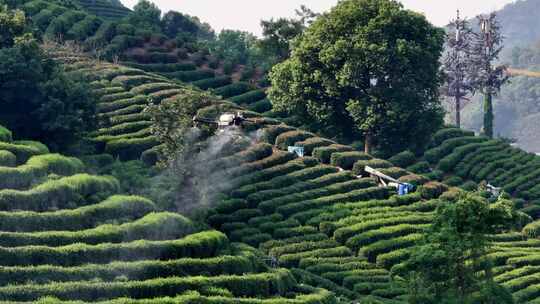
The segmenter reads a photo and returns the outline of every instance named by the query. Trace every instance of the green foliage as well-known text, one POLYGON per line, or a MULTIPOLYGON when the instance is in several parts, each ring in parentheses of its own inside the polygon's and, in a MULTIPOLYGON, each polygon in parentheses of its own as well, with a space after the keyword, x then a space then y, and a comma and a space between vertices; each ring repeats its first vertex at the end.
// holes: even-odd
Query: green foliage
POLYGON ((23 35, 27 32, 26 18, 24 12, 19 10, 15 11, 9 10, 6 5, 2 4, 0 7, 0 49, 13 47, 18 39, 21 39, 23 35))
POLYGON ((28 40, 9 48, 0 48, 0 76, 3 80, 0 86, 0 98, 3 110, 0 116, 5 125, 20 137, 36 139, 46 141, 54 149, 65 148, 81 137, 87 131, 92 129, 95 123, 95 105, 92 94, 87 83, 82 76, 78 74, 66 75, 59 66, 45 56, 34 41, 28 40))
POLYGON ((305 32, 294 45, 292 55, 290 59, 274 67, 271 73, 272 85, 269 95, 276 110, 299 115, 303 121, 312 125, 316 122, 316 129, 325 133, 330 131, 346 138, 354 138, 360 132, 366 139, 369 152, 371 141, 387 152, 397 152, 409 147, 415 151, 420 150, 434 131, 442 125, 442 114, 438 98, 439 70, 439 57, 442 51, 443 33, 428 23, 424 16, 403 9, 396 1, 351 0, 340 2, 331 12, 320 17, 305 32), (367 33, 380 33, 373 36, 367 33))
POLYGON ((172 162, 186 149, 186 145, 191 140, 186 136, 193 125, 193 117, 197 114, 198 110, 211 104, 216 101, 216 97, 208 93, 202 92, 189 88, 184 88, 181 94, 176 95, 176 97, 163 102, 158 105, 150 104, 145 110, 151 117, 153 124, 152 131, 159 141, 164 145, 162 150, 166 162, 172 162))
POLYGON ((480 303, 473 301, 480 298, 484 299, 481 303, 499 303, 501 299, 506 299, 507 303, 513 303, 511 297, 505 296, 495 301, 495 294, 501 294, 502 287, 498 286, 493 282, 489 261, 482 257, 489 251, 490 245, 486 235, 498 232, 510 226, 517 218, 511 202, 503 200, 491 205, 485 199, 473 194, 462 194, 453 202, 445 201, 437 208, 437 212, 431 227, 425 235, 423 240, 411 253, 410 259, 406 263, 405 269, 411 272, 405 275, 409 278, 410 303, 480 303), (478 271, 483 271, 485 275, 480 277, 473 274, 478 271))

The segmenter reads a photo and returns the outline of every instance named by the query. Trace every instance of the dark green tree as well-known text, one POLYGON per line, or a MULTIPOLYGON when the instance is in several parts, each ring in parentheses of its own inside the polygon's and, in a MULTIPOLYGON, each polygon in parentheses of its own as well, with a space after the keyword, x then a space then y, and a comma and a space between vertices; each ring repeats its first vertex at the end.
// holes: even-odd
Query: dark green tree
POLYGON ((408 261, 398 268, 406 278, 410 288, 410 303, 420 303, 424 304, 435 303, 513 303, 511 294, 493 281, 491 270, 491 262, 486 256, 490 247, 488 235, 504 231, 519 223, 524 216, 520 213, 515 211, 513 201, 501 199, 491 204, 485 199, 476 194, 468 193, 460 193, 453 201, 442 201, 436 212, 434 221, 430 229, 426 232, 423 242, 414 248, 408 261))
POLYGON ((319 15, 315 13, 305 6, 301 6, 300 10, 296 10, 296 14, 299 18, 282 18, 266 20, 261 20, 261 25, 263 32, 263 38, 257 42, 263 56, 265 56, 267 60, 273 64, 280 62, 288 58, 290 54, 291 45, 293 40, 303 33, 303 32, 319 15))
POLYGON ((27 32, 26 18, 24 12, 17 10, 13 11, 8 9, 7 5, 0 5, 0 48, 12 47, 15 43, 16 38, 23 36, 23 34, 27 32))
POLYGON ((155 32, 161 32, 161 11, 156 5, 151 2, 147 0, 139 0, 139 2, 134 6, 133 11, 129 14, 127 18, 129 23, 135 26, 140 29, 149 30, 155 32))
POLYGON ((17 137, 34 139, 46 142, 52 148, 57 150, 65 148, 79 138, 85 132, 94 128, 95 102, 87 81, 77 74, 66 75, 60 66, 51 59, 47 57, 33 38, 31 34, 21 32, 20 14, 16 12, 9 12, 4 10, 0 15, 0 20, 8 22, 3 22, 2 31, 12 36, 8 39, 3 36, 3 44, 0 50, 0 106, 2 110, 0 114, 0 122, 12 130, 17 137), (11 17, 17 21, 7 21, 11 17), (13 24, 12 29, 5 24, 13 24))
POLYGON ((217 37, 216 40, 210 43, 210 50, 211 54, 234 65, 239 64, 245 64, 249 59, 256 41, 256 37, 252 34, 248 32, 233 30, 222 30, 217 37))
POLYGON ((417 150, 424 146, 430 136, 442 123, 442 113, 438 92, 440 81, 439 68, 444 39, 444 31, 433 26, 420 14, 404 9, 399 2, 391 0, 344 0, 329 12, 319 17, 294 44, 290 59, 274 67, 271 73, 272 86, 270 96, 275 109, 295 115, 306 123, 311 123, 313 129, 327 135, 353 140, 362 137, 365 142, 365 150, 369 153, 374 144, 389 153, 410 149, 417 150))

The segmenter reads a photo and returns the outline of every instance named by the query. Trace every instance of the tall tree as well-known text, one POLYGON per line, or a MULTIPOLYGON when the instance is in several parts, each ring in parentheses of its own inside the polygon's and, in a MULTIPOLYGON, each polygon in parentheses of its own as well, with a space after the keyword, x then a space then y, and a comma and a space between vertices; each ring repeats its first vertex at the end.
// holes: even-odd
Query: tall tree
POLYGON ((303 33, 303 32, 319 15, 303 5, 299 9, 295 10, 297 18, 282 18, 266 20, 261 20, 261 26, 263 30, 263 38, 257 43, 264 56, 273 58, 270 61, 274 63, 280 62, 288 58, 290 55, 291 44, 293 40, 303 33))
POLYGON ((499 58, 500 53, 504 47, 503 42, 504 38, 501 32, 501 26, 497 18, 496 13, 492 13, 488 16, 478 16, 478 23, 481 31, 476 33, 474 41, 475 65, 479 71, 479 78, 476 86, 484 95, 483 107, 484 111, 484 134, 489 137, 493 137, 493 123, 494 119, 493 106, 493 96, 499 93, 502 85, 508 81, 509 77, 506 73, 507 67, 504 65, 496 65, 495 63, 499 58))
POLYGON ((161 31, 161 10, 153 3, 147 0, 140 0, 134 7, 132 12, 127 16, 129 23, 130 23, 138 28, 143 29, 147 29, 153 31, 161 31))
POLYGON ((461 127, 461 111, 463 102, 467 100, 467 97, 475 92, 474 86, 476 82, 475 78, 477 74, 472 63, 472 45, 473 32, 466 19, 461 19, 458 11, 456 19, 451 22, 449 31, 447 35, 446 46, 446 50, 443 61, 443 72, 445 76, 445 81, 443 86, 444 94, 451 99, 455 110, 455 121, 457 126, 461 127))
POLYGON ((501 198, 496 202, 490 204, 486 199, 475 193, 468 193, 462 192, 454 200, 442 200, 437 209, 433 224, 426 233, 422 242, 412 250, 409 260, 398 267, 396 272, 407 277, 410 288, 410 303, 434 304, 441 303, 513 303, 511 294, 493 281, 493 277, 491 273, 491 261, 486 257, 491 245, 488 235, 509 230, 514 227, 518 228, 526 215, 516 211, 512 201, 501 198))
POLYGON ((312 126, 314 130, 331 136, 349 139, 364 137, 366 152, 370 152, 374 143, 388 153, 398 152, 407 148, 420 149, 427 141, 430 136, 442 123, 442 112, 439 100, 440 68, 440 59, 445 32, 433 26, 420 14, 404 9, 399 2, 391 0, 344 0, 329 12, 319 17, 294 44, 291 58, 273 68, 271 73, 272 87, 269 94, 275 109, 293 114, 312 126))

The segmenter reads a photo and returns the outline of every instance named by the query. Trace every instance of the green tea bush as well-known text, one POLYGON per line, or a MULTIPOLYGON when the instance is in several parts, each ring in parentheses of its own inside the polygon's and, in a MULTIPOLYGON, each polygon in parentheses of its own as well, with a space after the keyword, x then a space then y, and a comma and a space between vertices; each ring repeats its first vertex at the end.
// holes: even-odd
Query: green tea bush
POLYGON ((127 92, 123 90, 119 92, 107 95, 101 96, 99 100, 99 103, 105 103, 114 102, 119 100, 132 98, 136 96, 136 95, 130 92, 127 92))
POLYGON ((429 163, 425 161, 421 161, 407 167, 406 170, 413 172, 417 174, 423 174, 431 172, 431 168, 429 163))
POLYGON ((337 144, 333 144, 333 145, 315 148, 312 153, 312 155, 322 163, 326 164, 330 164, 332 155, 335 153, 347 152, 351 152, 354 150, 349 146, 341 145, 337 144))
POLYGON ((95 244, 106 243, 117 243, 128 242, 142 239, 149 240, 164 240, 180 238, 195 231, 193 223, 186 218, 178 214, 168 213, 152 213, 133 222, 130 222, 119 225, 113 225, 109 224, 86 230, 72 231, 55 231, 24 233, 18 232, 0 232, 1 239, 0 245, 6 247, 13 247, 34 245, 47 246, 63 246, 75 243, 95 244))
POLYGON ((358 223, 350 226, 344 227, 337 229, 334 233, 334 237, 338 242, 343 243, 347 242, 347 240, 355 236, 368 231, 382 228, 388 226, 404 224, 413 224, 417 225, 422 224, 430 224, 433 219, 433 215, 429 214, 414 214, 408 216, 398 217, 394 217, 379 219, 372 220, 358 223))
POLYGON ((399 224, 401 225, 389 226, 364 232, 364 233, 355 235, 347 240, 346 245, 348 247, 355 251, 359 250, 360 248, 371 244, 380 241, 394 238, 408 235, 414 233, 420 233, 425 231, 431 224, 399 224))
POLYGON ((173 83, 167 82, 158 82, 156 83, 149 83, 138 86, 131 89, 130 92, 136 95, 147 94, 149 94, 164 90, 179 88, 179 85, 173 83))
POLYGON ((8 142, 0 142, 0 150, 8 151, 9 152, 16 156, 17 164, 23 164, 27 162, 32 156, 37 156, 37 155, 49 153, 48 148, 46 151, 39 147, 20 142, 6 143, 8 142))
POLYGON ((419 187, 419 192, 423 198, 427 199, 431 199, 436 198, 443 194, 444 192, 448 191, 448 187, 445 185, 441 183, 437 182, 429 182, 419 187))
POLYGON ((30 285, 16 287, 8 287, 0 288, 0 299, 15 299, 25 301, 34 301, 46 295, 77 300, 91 301, 99 293, 101 299, 114 299, 119 297, 142 298, 155 298, 161 296, 176 296, 180 293, 190 290, 204 291, 216 287, 227 289, 236 297, 272 297, 278 295, 283 295, 297 284, 288 270, 281 269, 270 272, 257 274, 233 275, 223 275, 212 277, 174 277, 153 279, 144 281, 110 282, 95 282, 89 281, 49 284, 40 286, 30 285))
POLYGON ((238 95, 231 98, 229 100, 237 104, 243 104, 250 105, 258 101, 262 100, 266 98, 266 94, 264 89, 260 89, 256 90, 250 91, 249 92, 238 95))
POLYGON ((6 128, 0 125, 0 141, 2 142, 6 142, 8 143, 12 141, 12 132, 6 128))
POLYGON ((308 168, 288 174, 288 175, 277 177, 268 181, 264 182, 256 183, 251 185, 247 185, 239 189, 232 192, 232 197, 237 198, 245 198, 249 195, 257 192, 272 189, 276 189, 299 182, 305 181, 320 177, 327 174, 335 173, 338 171, 335 167, 320 165, 322 166, 317 166, 308 168))
POLYGON ((274 144, 276 142, 276 138, 280 135, 287 132, 295 130, 296 129, 292 127, 287 125, 281 124, 280 125, 276 125, 267 127, 262 130, 261 140, 270 144, 274 144))
POLYGON ((478 143, 489 140, 485 137, 481 137, 471 136, 469 137, 464 137, 452 138, 445 141, 440 145, 425 152, 424 157, 426 160, 432 164, 436 164, 444 157, 451 153, 456 147, 474 143, 478 143))
POLYGON ((252 272, 255 267, 251 257, 237 256, 218 256, 205 259, 189 258, 183 258, 167 261, 151 260, 147 261, 125 262, 115 262, 108 264, 97 264, 83 265, 69 268, 45 265, 32 267, 13 267, 0 269, 0 285, 14 284, 37 283, 44 284, 56 282, 81 281, 90 281, 98 278, 103 281, 113 282, 117 278, 119 273, 124 274, 128 280, 147 280, 162 277, 167 277, 192 275, 195 276, 204 273, 210 276, 217 276, 227 274, 237 274, 239 275, 252 272))
POLYGON ((287 195, 279 197, 261 203, 257 206, 266 213, 272 213, 277 209, 288 204, 292 204, 296 202, 307 202, 312 199, 321 200, 332 198, 338 200, 348 200, 347 193, 352 192, 370 187, 377 186, 373 179, 357 179, 353 180, 335 184, 298 193, 291 193, 287 195), (323 197, 327 196, 327 198, 323 197))
MULTIPOLYGON (((0 167, 12 167, 16 166, 16 162, 17 162, 16 156, 12 153, 8 151, 2 150, 0 150, 0 167)), ((3 169, 1 168, 0 168, 1 171, 3 169)))
POLYGON ((249 91, 254 89, 254 88, 251 84, 243 82, 237 82, 232 84, 215 89, 214 92, 215 94, 224 98, 225 99, 243 94, 249 91))
POLYGON ((334 195, 311 200, 309 201, 304 201, 296 203, 291 203, 277 208, 276 211, 286 216, 290 216, 296 213, 304 211, 313 208, 318 208, 330 206, 337 203, 342 203, 352 201, 357 201, 375 199, 381 199, 387 197, 389 193, 389 188, 368 188, 366 189, 362 189, 351 191, 347 193, 334 195))
POLYGON ((355 177, 348 172, 342 172, 338 173, 330 174, 302 182, 295 183, 289 186, 278 189, 273 189, 260 191, 250 194, 246 198, 250 205, 258 205, 258 203, 285 196, 291 194, 298 194, 306 191, 320 188, 330 186, 330 185, 344 182, 352 180, 355 177))
POLYGON ((111 112, 124 109, 130 106, 139 105, 146 105, 148 102, 148 98, 145 96, 136 96, 132 98, 130 98, 117 100, 106 103, 98 103, 97 108, 100 113, 104 113, 111 112))
POLYGON ((474 132, 465 130, 458 128, 446 128, 440 130, 433 135, 432 142, 429 146, 435 147, 440 145, 445 141, 452 138, 463 137, 474 136, 474 132))
POLYGON ((45 177, 49 174, 54 174, 67 176, 82 172, 84 165, 79 159, 66 157, 56 154, 46 154, 31 157, 26 164, 14 168, 6 167, 0 167, 0 188, 12 188, 16 189, 25 188, 29 186, 36 181, 45 177))
POLYGON ((196 66, 191 63, 163 63, 143 64, 131 62, 128 62, 124 64, 133 68, 144 70, 148 72, 165 73, 170 72, 187 71, 191 71, 196 70, 196 66))
POLYGON ((191 83, 193 84, 193 85, 203 90, 205 90, 217 88, 225 86, 231 84, 232 80, 229 76, 219 76, 221 77, 217 77, 199 80, 191 83))
POLYGON ((352 152, 336 152, 331 155, 330 164, 334 166, 342 168, 346 170, 351 170, 356 162, 364 160, 369 160, 373 158, 371 156, 362 152, 350 151, 352 152))
POLYGON ((153 136, 142 138, 132 138, 120 139, 108 142, 107 143, 105 148, 105 152, 113 155, 124 161, 138 159, 140 158, 142 153, 160 144, 159 140, 153 136))
POLYGON ((416 157, 414 153, 410 151, 404 151, 400 153, 395 155, 387 160, 396 166, 404 168, 413 165, 416 161, 416 157))
POLYGON ((5 266, 40 265, 45 264, 63 266, 75 266, 93 263, 103 264, 115 261, 131 261, 155 259, 160 260, 169 260, 187 257, 202 258, 214 256, 228 245, 228 238, 223 234, 216 231, 207 231, 189 235, 181 239, 161 241, 148 241, 142 240, 131 242, 115 244, 101 244, 97 245, 75 244, 60 247, 30 246, 10 248, 0 248, 0 256, 5 266))
POLYGON ((118 181, 111 177, 103 177, 93 176, 86 174, 80 174, 55 180, 50 180, 31 189, 23 191, 19 190, 0 190, 0 210, 47 210, 54 207, 58 208, 67 207, 71 204, 81 204, 84 199, 95 194, 105 195, 114 193, 118 191, 119 187, 118 181))
POLYGON ((335 142, 324 138, 318 137, 314 137, 301 141, 295 143, 295 146, 299 146, 304 148, 304 153, 307 155, 312 155, 314 149, 320 147, 326 147, 335 144, 335 142))
POLYGON ((344 246, 339 246, 341 247, 336 247, 324 249, 318 249, 310 251, 295 253, 285 254, 279 257, 279 265, 285 267, 297 267, 300 261, 305 258, 314 257, 334 257, 339 256, 343 257, 350 256, 353 254, 350 249, 344 246))
POLYGON ((184 82, 192 82, 205 79, 212 78, 216 76, 214 70, 201 69, 200 70, 188 71, 182 71, 162 73, 161 74, 167 77, 173 78, 184 82))
MULTIPOLYGON (((384 169, 393 167, 393 164, 388 161, 381 159, 365 159, 363 160, 359 160, 355 162, 352 168, 353 173, 358 176, 359 175, 364 175, 366 174, 365 169, 366 165, 374 169, 384 169)), ((355 153, 362 153, 360 152, 352 152, 355 153)))
POLYGON ((149 200, 141 197, 133 196, 113 196, 100 203, 69 210, 63 210, 47 212, 17 211, 19 212, 0 212, 0 230, 4 231, 21 232, 33 232, 54 230, 63 231, 74 231, 94 228, 97 225, 106 223, 114 220, 118 223, 133 221, 138 219, 151 212, 156 211, 156 206, 149 200))
POLYGON ((295 131, 290 131, 282 133, 276 137, 275 144, 277 147, 283 150, 287 150, 289 146, 293 146, 296 142, 303 141, 307 139, 316 136, 312 133, 298 130, 293 130, 295 131))
POLYGON ((248 105, 247 108, 251 111, 259 113, 263 113, 267 112, 271 110, 273 106, 269 99, 266 98, 259 101, 257 101, 248 105))
POLYGON ((413 233, 405 236, 384 240, 379 241, 363 247, 360 249, 359 253, 367 257, 369 262, 375 262, 377 255, 390 252, 396 250, 404 248, 411 247, 417 243, 424 235, 420 233, 413 233))

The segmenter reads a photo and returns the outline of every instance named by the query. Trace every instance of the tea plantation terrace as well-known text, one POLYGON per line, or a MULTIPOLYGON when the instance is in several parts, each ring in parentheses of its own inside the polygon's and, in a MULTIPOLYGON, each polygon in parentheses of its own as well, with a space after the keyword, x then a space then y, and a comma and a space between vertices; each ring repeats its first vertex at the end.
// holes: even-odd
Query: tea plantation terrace
POLYGON ((226 234, 213 230, 202 229, 180 214, 162 211, 151 201, 142 197, 121 195, 119 191, 119 182, 111 176, 98 176, 85 173, 85 163, 78 159, 50 153, 44 144, 28 141, 13 141, 10 130, 0 127, 0 249, 0 302, 5 303, 36 303, 40 301, 58 303, 87 303, 228 303, 335 303, 334 296, 326 291, 297 283, 294 274, 284 269, 269 269, 253 249, 246 245, 231 243, 226 234))

